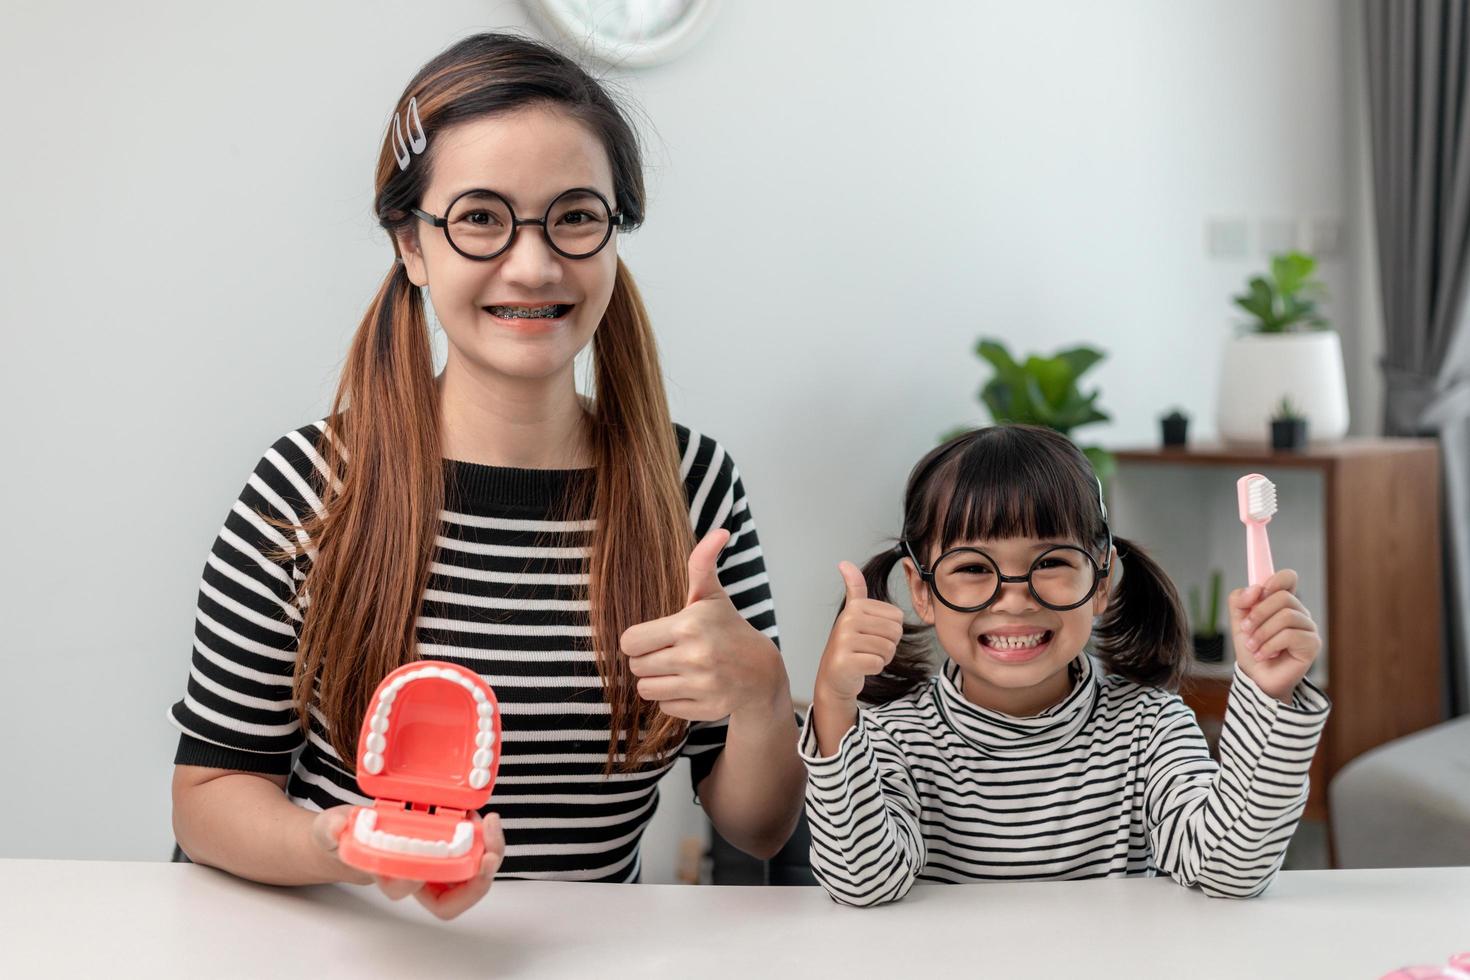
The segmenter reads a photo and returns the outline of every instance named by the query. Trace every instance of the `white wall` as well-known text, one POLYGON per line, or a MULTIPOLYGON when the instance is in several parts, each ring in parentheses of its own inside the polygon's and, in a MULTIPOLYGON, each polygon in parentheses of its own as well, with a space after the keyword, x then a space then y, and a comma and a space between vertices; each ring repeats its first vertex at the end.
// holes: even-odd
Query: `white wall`
MULTIPOLYGON (((659 330, 677 418, 721 438, 741 464, 767 551, 795 691, 808 693, 837 593, 836 560, 865 557, 894 528, 906 469, 950 425, 985 418, 973 395, 984 375, 970 348, 982 332, 1028 349, 1091 341, 1111 353, 1096 377, 1116 422, 1095 432, 1109 445, 1154 440, 1156 414, 1178 402, 1211 428, 1217 351, 1233 319, 1227 299, 1262 256, 1223 263, 1204 254, 1206 220, 1338 217, 1356 235, 1362 175, 1352 128, 1356 102, 1342 10, 1331 0, 882 3, 727 1, 706 39, 677 63, 620 78, 650 121, 651 204, 647 226, 625 244, 659 330)), ((8 692, 0 760, 0 856, 162 858, 169 850, 168 783, 175 734, 162 717, 185 683, 197 576, 218 525, 261 450, 283 431, 321 415, 348 339, 391 255, 370 217, 371 170, 389 107, 417 65, 471 29, 527 24, 512 2, 206 4, 144 0, 129 4, 8 3, 0 19, 6 141, 0 174, 8 191, 0 300, 6 355, 0 365, 8 555, 0 574, 8 692)), ((1327 265, 1339 325, 1353 337, 1360 292, 1353 251, 1327 265)))

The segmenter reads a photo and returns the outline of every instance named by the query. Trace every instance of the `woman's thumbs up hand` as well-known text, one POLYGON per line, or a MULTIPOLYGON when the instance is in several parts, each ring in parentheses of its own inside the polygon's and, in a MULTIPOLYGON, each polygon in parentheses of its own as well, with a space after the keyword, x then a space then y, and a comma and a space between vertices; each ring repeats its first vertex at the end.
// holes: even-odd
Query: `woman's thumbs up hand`
POLYGON ((717 529, 706 535, 694 548, 688 561, 689 589, 685 608, 671 615, 630 627, 621 636, 621 651, 627 658, 641 698, 658 702, 663 713, 689 721, 712 721, 735 716, 746 708, 770 711, 771 706, 789 699, 788 681, 781 655, 770 639, 752 627, 741 615, 727 595, 717 575, 717 560, 731 537, 727 530, 717 529))

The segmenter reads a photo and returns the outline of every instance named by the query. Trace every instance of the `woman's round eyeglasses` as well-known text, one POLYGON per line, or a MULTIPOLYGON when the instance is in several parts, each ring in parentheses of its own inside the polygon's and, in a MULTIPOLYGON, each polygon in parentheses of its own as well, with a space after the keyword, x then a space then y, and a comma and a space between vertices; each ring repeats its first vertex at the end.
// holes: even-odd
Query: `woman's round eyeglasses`
POLYGON ((613 211, 606 199, 595 189, 580 187, 566 190, 553 199, 541 218, 519 218, 505 197, 489 189, 472 189, 454 197, 442 218, 418 208, 409 209, 415 216, 443 230, 448 242, 457 253, 471 260, 484 261, 498 257, 512 246, 521 226, 540 226, 552 251, 568 259, 584 259, 596 254, 608 243, 615 228, 622 226, 624 219, 622 211, 613 211))

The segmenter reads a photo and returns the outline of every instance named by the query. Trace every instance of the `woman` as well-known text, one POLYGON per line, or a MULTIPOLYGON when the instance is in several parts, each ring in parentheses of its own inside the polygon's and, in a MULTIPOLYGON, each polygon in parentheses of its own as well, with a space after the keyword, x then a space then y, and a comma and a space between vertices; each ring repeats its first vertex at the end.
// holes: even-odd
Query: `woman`
POLYGON ((286 435, 265 454, 231 512, 205 566, 188 690, 169 715, 181 732, 174 783, 174 831, 189 857, 255 880, 284 884, 372 880, 335 857, 347 805, 365 801, 353 777, 357 730, 375 686, 393 668, 420 657, 452 661, 481 673, 499 695, 505 732, 499 778, 481 827, 487 854, 478 877, 450 889, 379 878, 390 897, 413 894, 440 917, 454 917, 483 896, 494 876, 636 881, 639 840, 657 802, 656 782, 681 754, 690 757, 696 794, 721 835, 758 857, 777 851, 800 812, 803 772, 763 559, 738 469, 717 442, 670 422, 649 320, 630 274, 617 257, 618 235, 642 223, 645 198, 638 144, 627 119, 595 81, 560 53, 523 38, 487 33, 461 41, 423 67, 403 92, 377 164, 375 211, 398 257, 356 332, 329 418, 286 435), (421 290, 426 288, 449 344, 444 372, 434 377, 421 290), (574 358, 591 343, 595 391, 585 400, 575 390, 574 358))

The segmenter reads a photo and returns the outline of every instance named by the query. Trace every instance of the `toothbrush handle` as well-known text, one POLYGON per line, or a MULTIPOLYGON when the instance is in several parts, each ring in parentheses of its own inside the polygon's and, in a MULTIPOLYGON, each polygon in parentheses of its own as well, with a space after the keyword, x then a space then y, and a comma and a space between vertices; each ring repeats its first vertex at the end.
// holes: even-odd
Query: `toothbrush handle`
POLYGON ((1248 584, 1255 587, 1273 576, 1274 572, 1266 525, 1252 522, 1247 525, 1247 546, 1248 584))

